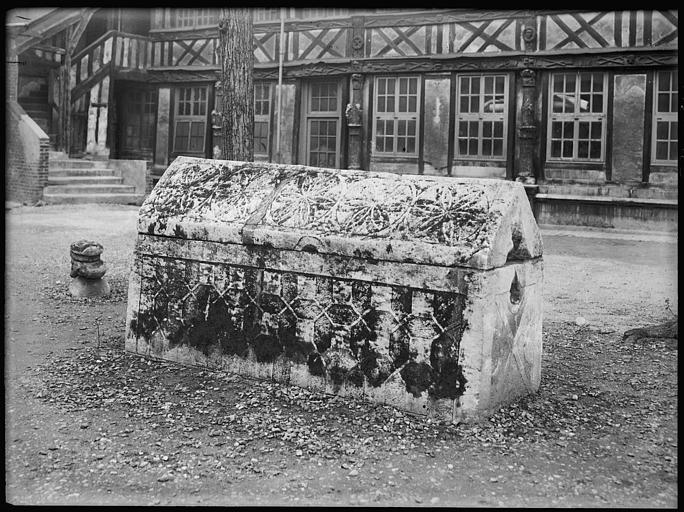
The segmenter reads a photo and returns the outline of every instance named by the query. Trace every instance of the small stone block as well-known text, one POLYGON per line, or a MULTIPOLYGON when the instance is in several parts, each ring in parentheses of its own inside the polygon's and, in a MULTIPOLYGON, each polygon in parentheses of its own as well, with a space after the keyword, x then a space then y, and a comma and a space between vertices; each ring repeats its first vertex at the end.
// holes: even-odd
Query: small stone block
POLYGON ((105 297, 109 295, 111 291, 110 285, 108 283, 105 279, 89 279, 80 276, 73 278, 69 288, 71 295, 75 297, 105 297))

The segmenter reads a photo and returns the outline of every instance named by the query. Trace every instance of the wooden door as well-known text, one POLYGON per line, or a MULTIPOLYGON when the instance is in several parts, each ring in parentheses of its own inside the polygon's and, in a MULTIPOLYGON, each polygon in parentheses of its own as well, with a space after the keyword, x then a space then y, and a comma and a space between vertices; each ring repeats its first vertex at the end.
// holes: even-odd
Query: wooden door
POLYGON ((156 89, 141 87, 129 87, 122 90, 117 100, 118 110, 119 135, 118 139, 119 157, 125 159, 137 159, 152 160, 154 155, 154 146, 156 130, 157 98, 157 93, 156 89))

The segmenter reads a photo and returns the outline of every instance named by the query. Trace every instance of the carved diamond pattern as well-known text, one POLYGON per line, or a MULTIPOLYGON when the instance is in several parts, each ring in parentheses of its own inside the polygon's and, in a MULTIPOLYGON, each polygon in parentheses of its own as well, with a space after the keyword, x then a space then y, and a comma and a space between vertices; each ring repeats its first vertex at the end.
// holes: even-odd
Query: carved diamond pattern
MULTIPOLYGON (((186 262, 153 258, 153 271, 143 281, 143 295, 141 313, 151 315, 151 328, 146 337, 161 336, 169 340, 169 349, 176 343, 189 343, 193 329, 200 329, 204 340, 212 329, 217 329, 217 336, 238 337, 241 342, 258 348, 265 344, 276 354, 292 354, 294 350, 304 350, 302 361, 306 361, 310 353, 324 355, 325 366, 343 359, 347 372, 356 364, 360 369, 370 357, 390 366, 392 375, 412 360, 430 365, 430 352, 435 341, 445 347, 456 347, 460 337, 458 309, 463 305, 463 298, 455 293, 437 292, 322 276, 308 276, 272 270, 263 270, 222 264, 186 262)), ((375 381, 379 370, 371 368, 375 381)), ((268 351, 262 348, 260 354, 265 358, 268 351)))

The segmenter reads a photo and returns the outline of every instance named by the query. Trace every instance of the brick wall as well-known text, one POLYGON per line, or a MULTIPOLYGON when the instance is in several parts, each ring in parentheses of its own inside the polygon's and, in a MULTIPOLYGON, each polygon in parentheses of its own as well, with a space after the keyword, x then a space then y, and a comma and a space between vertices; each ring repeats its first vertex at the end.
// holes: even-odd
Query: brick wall
POLYGON ((7 122, 8 128, 5 183, 6 195, 7 200, 33 204, 42 199, 43 189, 47 185, 49 160, 49 138, 16 102, 8 102, 7 122))

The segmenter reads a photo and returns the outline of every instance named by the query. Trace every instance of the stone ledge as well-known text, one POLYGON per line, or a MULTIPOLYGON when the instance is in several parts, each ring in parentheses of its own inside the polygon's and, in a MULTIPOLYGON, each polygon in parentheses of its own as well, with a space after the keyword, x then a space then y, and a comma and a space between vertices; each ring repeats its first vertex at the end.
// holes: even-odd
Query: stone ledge
POLYGON ((605 196, 566 195, 556 194, 538 193, 535 197, 536 200, 541 202, 546 201, 566 201, 571 202, 596 203, 622 205, 637 206, 646 206, 659 208, 678 209, 678 200, 666 199, 627 198, 621 198, 605 196))

